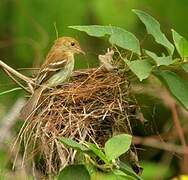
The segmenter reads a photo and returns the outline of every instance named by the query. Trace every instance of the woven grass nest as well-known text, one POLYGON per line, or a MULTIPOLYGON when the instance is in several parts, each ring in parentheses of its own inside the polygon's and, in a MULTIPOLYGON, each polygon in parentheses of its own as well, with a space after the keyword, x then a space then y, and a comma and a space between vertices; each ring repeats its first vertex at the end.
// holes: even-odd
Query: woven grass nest
POLYGON ((125 72, 112 71, 110 72, 100 68, 96 68, 92 69, 87 69, 74 72, 68 83, 51 90, 47 90, 43 93, 34 116, 30 120, 26 121, 24 126, 20 132, 20 137, 22 138, 22 142, 24 146, 24 163, 29 159, 37 160, 37 169, 46 174, 57 173, 64 167, 69 164, 73 164, 76 160, 77 152, 71 148, 65 147, 62 143, 57 140, 57 138, 62 136, 71 138, 79 142, 83 142, 85 141, 95 143, 100 147, 104 147, 104 143, 111 137, 116 134, 125 133, 131 133, 130 122, 135 116, 136 105, 133 98, 130 93, 129 81, 126 76, 125 72))

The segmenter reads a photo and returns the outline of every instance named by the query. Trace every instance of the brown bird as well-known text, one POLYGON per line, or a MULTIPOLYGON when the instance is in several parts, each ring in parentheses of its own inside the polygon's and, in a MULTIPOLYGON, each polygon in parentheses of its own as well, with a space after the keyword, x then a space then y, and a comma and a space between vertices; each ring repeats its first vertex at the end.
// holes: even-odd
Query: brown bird
POLYGON ((70 76, 74 68, 74 54, 79 53, 85 54, 83 50, 81 48, 78 41, 77 42, 74 38, 68 37, 59 37, 55 42, 48 54, 45 61, 41 67, 35 80, 36 86, 35 85, 35 90, 33 94, 26 104, 22 109, 20 115, 21 118, 26 119, 32 116, 32 113, 35 109, 37 105, 41 95, 44 90, 45 89, 54 87, 66 81, 70 76))

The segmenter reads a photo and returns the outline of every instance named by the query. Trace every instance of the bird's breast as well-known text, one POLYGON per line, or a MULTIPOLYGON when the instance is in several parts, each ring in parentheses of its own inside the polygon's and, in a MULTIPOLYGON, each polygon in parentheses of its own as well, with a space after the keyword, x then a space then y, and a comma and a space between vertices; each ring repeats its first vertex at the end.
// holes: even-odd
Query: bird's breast
POLYGON ((65 66, 51 77, 48 81, 48 85, 51 87, 54 87, 58 85, 63 83, 64 82, 68 80, 68 79, 71 75, 73 71, 74 67, 74 57, 72 56, 71 58, 70 56, 65 66))

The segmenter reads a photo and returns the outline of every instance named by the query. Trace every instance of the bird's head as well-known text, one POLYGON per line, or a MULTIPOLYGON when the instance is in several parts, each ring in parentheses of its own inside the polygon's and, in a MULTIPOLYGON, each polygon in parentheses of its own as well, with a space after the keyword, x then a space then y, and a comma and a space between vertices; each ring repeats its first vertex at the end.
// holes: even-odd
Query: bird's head
POLYGON ((82 50, 78 41, 71 37, 62 37, 58 38, 55 42, 55 47, 59 49, 60 50, 69 52, 75 54, 75 53, 79 54, 80 53, 84 54, 86 53, 82 50))

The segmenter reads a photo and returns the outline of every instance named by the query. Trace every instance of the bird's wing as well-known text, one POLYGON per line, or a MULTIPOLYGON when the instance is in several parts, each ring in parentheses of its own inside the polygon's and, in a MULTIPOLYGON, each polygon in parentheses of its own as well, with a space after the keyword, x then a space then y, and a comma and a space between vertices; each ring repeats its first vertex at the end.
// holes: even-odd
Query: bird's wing
POLYGON ((56 73, 60 70, 64 68, 66 65, 68 61, 68 57, 67 54, 64 53, 64 54, 56 52, 52 52, 54 53, 49 53, 49 54, 46 59, 45 63, 42 65, 38 75, 36 79, 36 84, 39 85, 43 84, 45 82, 56 73))

